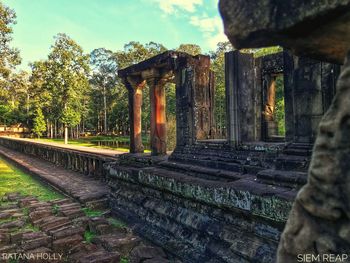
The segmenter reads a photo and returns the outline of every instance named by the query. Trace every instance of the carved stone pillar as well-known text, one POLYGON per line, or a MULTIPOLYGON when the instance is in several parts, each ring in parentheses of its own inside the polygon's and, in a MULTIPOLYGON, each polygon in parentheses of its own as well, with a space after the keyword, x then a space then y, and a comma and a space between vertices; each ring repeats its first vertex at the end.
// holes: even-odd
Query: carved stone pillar
POLYGON ((140 78, 133 78, 129 77, 124 81, 128 90, 129 100, 129 108, 130 130, 130 153, 144 153, 144 147, 142 143, 141 128, 142 128, 141 123, 141 117, 142 109, 141 111, 142 103, 142 90, 146 83, 145 81, 140 78))
POLYGON ((150 90, 151 115, 151 149, 152 155, 165 155, 167 147, 166 146, 166 107, 165 86, 165 82, 158 76, 153 76, 147 80, 150 90))

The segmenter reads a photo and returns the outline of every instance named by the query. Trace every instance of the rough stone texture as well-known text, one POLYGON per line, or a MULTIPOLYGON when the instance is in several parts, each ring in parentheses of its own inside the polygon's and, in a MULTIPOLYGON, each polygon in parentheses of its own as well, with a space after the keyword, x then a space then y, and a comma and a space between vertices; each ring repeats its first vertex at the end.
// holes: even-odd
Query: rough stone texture
POLYGON ((231 42, 238 49, 243 48, 281 45, 293 49, 298 55, 307 55, 322 60, 327 60, 339 63, 342 63, 348 49, 350 40, 349 30, 350 26, 350 0, 321 0, 301 1, 297 0, 285 1, 263 0, 256 1, 236 0, 220 0, 219 8, 224 21, 225 31, 231 42))
POLYGON ((300 57, 293 55, 288 51, 284 51, 283 56, 285 72, 284 73, 284 80, 286 123, 286 140, 301 143, 313 143, 316 137, 320 121, 322 117, 328 109, 334 96, 336 88, 336 82, 340 73, 340 66, 336 64, 327 63, 305 57, 300 57))
POLYGON ((350 212, 350 197, 349 193, 350 185, 349 174, 350 142, 349 138, 350 126, 350 113, 349 109, 350 101, 350 56, 348 56, 348 60, 338 82, 337 93, 332 105, 321 121, 319 129, 319 134, 315 143, 314 152, 310 166, 308 182, 299 193, 293 207, 293 209, 281 239, 278 258, 279 262, 294 262, 297 254, 307 253, 320 254, 332 253, 337 254, 348 253, 350 245, 349 232, 350 212))
POLYGON ((117 163, 109 165, 109 184, 112 189, 110 200, 112 212, 134 225, 136 231, 177 256, 186 262, 206 262, 210 259, 219 262, 273 262, 279 237, 296 192, 287 188, 273 187, 254 181, 254 176, 208 168, 201 168, 178 163, 164 161, 159 163, 155 167, 135 168, 131 168, 133 163, 129 161, 128 166, 123 166, 117 163))
POLYGON ((84 216, 73 219, 66 217, 59 216, 61 212, 68 208, 73 207, 82 211, 81 205, 69 199, 62 199, 43 202, 34 197, 24 197, 17 194, 8 194, 1 198, 0 212, 9 211, 9 206, 3 205, 3 202, 12 206, 11 210, 32 211, 28 214, 23 215, 23 224, 17 224, 14 218, 7 219, 12 221, 0 225, 0 262, 13 262, 6 259, 5 253, 18 253, 16 257, 30 257, 30 260, 12 260, 17 262, 31 262, 35 263, 44 262, 101 263, 115 263, 120 262, 122 256, 129 258, 133 248, 146 247, 150 252, 146 258, 155 262, 167 262, 167 256, 162 249, 154 246, 135 235, 129 228, 116 226, 110 222, 112 218, 100 217, 91 218, 84 216), (42 210, 42 206, 56 212, 49 214, 42 214, 40 219, 30 217, 31 214, 36 214, 42 210), (89 240, 84 240, 84 233, 88 230, 95 235, 92 241, 97 244, 91 244, 89 240), (109 232, 108 235, 102 235, 96 230, 102 225, 108 225, 109 232), (43 259, 41 253, 46 253, 50 259, 43 259), (158 254, 150 253, 153 251, 158 251, 158 254), (33 224, 37 227, 33 229, 33 224), (9 200, 13 200, 11 204, 9 200))

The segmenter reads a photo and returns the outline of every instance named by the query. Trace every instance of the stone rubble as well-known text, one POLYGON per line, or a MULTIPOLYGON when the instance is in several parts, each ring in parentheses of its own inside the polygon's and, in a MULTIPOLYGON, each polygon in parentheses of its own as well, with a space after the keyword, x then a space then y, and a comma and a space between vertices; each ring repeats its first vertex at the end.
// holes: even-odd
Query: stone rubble
POLYGON ((144 262, 163 263, 170 262, 162 249, 158 247, 151 246, 124 226, 115 226, 110 219, 105 216, 98 216, 90 217, 86 216, 80 204, 69 199, 59 199, 51 201, 40 201, 36 198, 31 196, 22 196, 18 193, 9 193, 4 196, 0 204, 0 262, 10 262, 11 253, 16 253, 18 262, 45 262, 107 263, 128 262, 133 263, 144 262), (90 240, 84 236, 87 232, 93 235, 90 240), (37 255, 50 255, 50 258, 42 258, 37 255), (26 261, 24 255, 33 255, 26 261))

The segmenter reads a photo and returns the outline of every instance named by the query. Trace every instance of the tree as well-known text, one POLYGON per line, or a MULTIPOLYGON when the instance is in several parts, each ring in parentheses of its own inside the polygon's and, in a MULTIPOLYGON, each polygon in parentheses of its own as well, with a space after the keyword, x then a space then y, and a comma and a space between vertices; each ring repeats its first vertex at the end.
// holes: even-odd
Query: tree
POLYGON ((35 115, 33 128, 32 130, 38 137, 39 138, 41 137, 43 133, 46 129, 46 125, 44 116, 42 112, 41 108, 37 107, 35 115))
POLYGON ((48 57, 47 66, 47 75, 45 78, 45 85, 49 90, 55 99, 52 102, 53 111, 58 113, 59 121, 63 124, 64 130, 64 135, 65 143, 68 144, 68 128, 72 128, 80 122, 82 112, 84 112, 84 100, 89 89, 88 75, 90 70, 89 65, 89 59, 87 55, 83 54, 82 48, 73 40, 64 34, 57 34, 55 42, 48 57))
POLYGON ((4 5, 0 1, 0 88, 5 90, 8 83, 8 78, 11 72, 15 67, 16 65, 20 64, 21 60, 19 55, 19 51, 17 49, 13 48, 9 45, 12 40, 12 34, 13 32, 12 25, 16 23, 16 16, 15 12, 11 9, 4 5))
MULTIPOLYGON (((103 115, 104 121, 103 130, 106 135, 108 132, 108 123, 107 112, 110 107, 113 90, 117 83, 117 64, 114 58, 112 51, 103 48, 99 48, 92 51, 90 55, 90 63, 92 67, 92 75, 90 79, 90 82, 92 85, 94 93, 97 97, 102 97, 103 102, 97 104, 103 104, 103 115)), ((97 109, 97 115, 100 109, 97 109)))
POLYGON ((193 56, 197 55, 202 53, 200 46, 199 46, 195 44, 182 44, 175 50, 177 51, 184 52, 189 54, 193 56))
POLYGON ((210 56, 212 61, 211 64, 211 69, 213 70, 215 78, 215 99, 214 97, 215 102, 214 111, 216 123, 216 127, 217 135, 223 138, 227 137, 226 136, 226 106, 225 83, 225 53, 234 49, 230 43, 231 42, 221 42, 217 44, 217 48, 215 52, 211 52, 210 56))

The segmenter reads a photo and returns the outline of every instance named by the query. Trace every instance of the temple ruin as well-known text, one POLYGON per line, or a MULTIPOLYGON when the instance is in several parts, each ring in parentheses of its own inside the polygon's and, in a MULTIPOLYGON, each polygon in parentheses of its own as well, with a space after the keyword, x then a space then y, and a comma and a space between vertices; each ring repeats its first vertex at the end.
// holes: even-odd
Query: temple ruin
POLYGON ((215 91, 214 76, 210 68, 210 57, 201 55, 193 56, 182 52, 168 51, 119 71, 120 76, 129 92, 130 138, 130 153, 113 156, 91 153, 87 153, 8 138, 0 138, 0 146, 43 159, 64 167, 107 182, 111 189, 108 200, 113 214, 127 221, 136 232, 185 262, 275 262, 279 241, 298 191, 307 184, 307 175, 319 123, 330 106, 336 90, 336 81, 340 73, 340 65, 295 55, 286 49, 281 52, 260 57, 236 50, 225 54, 225 61, 227 137, 223 139, 216 139, 214 105, 215 91), (176 84, 176 146, 173 152, 166 152, 166 100, 165 85, 168 81, 176 84), (145 153, 141 138, 141 113, 144 89, 150 89, 151 115, 151 154, 145 153), (279 133, 275 117, 277 94, 283 88, 285 128, 285 133, 279 133))
POLYGON ((186 262, 242 262, 274 262, 279 239, 297 192, 307 182, 307 172, 319 122, 329 107, 335 92, 335 84, 340 72, 340 65, 320 61, 306 57, 295 56, 289 50, 256 58, 251 54, 234 51, 225 54, 227 125, 227 139, 215 139, 213 103, 215 92, 209 57, 201 55, 193 56, 180 52, 168 51, 118 72, 129 92, 129 108, 131 124, 131 153, 120 156, 117 162, 106 164, 108 172, 107 179, 112 189, 110 204, 114 213, 134 223, 135 230, 170 251, 176 251, 177 256, 186 262), (169 155, 166 151, 166 123, 164 86, 165 82, 174 82, 176 86, 176 102, 177 138, 175 150, 169 155), (143 88, 150 88, 151 114, 151 154, 144 154, 141 139, 141 116, 142 93, 143 88), (276 121, 274 117, 277 78, 283 79, 285 122, 285 133, 282 137, 276 131, 276 121))

